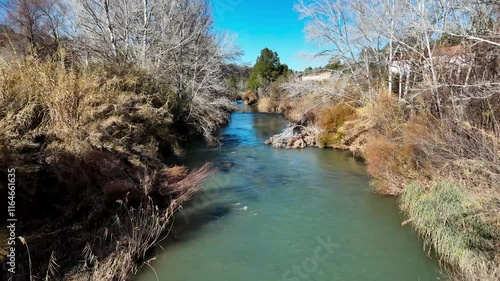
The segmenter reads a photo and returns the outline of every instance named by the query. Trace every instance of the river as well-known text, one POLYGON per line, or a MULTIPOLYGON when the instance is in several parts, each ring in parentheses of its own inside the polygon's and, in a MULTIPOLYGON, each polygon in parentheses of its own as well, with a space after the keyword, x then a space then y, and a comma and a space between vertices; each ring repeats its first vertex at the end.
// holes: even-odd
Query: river
POLYGON ((265 139, 281 130, 288 123, 280 116, 275 114, 255 113, 240 104, 240 111, 233 113, 229 125, 221 132, 222 146, 208 149, 201 144, 193 144, 186 156, 183 164, 192 167, 198 167, 209 161, 220 168, 220 172, 206 180, 203 191, 196 196, 175 219, 175 226, 157 259, 149 264, 155 271, 145 266, 136 279, 140 281, 158 280, 165 281, 270 281, 276 280, 359 281, 379 280, 384 281, 417 281, 442 279, 437 261, 428 257, 417 235, 407 226, 401 226, 403 218, 398 209, 396 199, 375 194, 369 188, 369 181, 364 164, 347 153, 334 150, 325 150, 310 148, 302 150, 286 150, 272 149, 264 144, 265 139))

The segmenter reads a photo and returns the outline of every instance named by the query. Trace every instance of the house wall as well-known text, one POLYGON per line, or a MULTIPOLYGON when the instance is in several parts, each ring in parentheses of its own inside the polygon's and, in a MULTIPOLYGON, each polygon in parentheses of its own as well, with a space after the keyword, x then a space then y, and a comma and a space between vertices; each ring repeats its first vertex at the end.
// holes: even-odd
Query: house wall
POLYGON ((306 75, 302 77, 302 81, 321 81, 330 79, 332 77, 332 73, 330 72, 324 72, 322 73, 313 74, 309 75, 306 75))

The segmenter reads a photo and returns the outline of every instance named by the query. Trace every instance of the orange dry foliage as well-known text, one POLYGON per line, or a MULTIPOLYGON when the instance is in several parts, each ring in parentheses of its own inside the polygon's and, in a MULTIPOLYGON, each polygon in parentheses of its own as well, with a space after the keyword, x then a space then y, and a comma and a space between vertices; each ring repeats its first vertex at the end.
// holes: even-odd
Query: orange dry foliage
POLYGON ((247 91, 249 92, 245 92, 242 96, 242 99, 245 104, 250 105, 255 104, 258 100, 258 98, 256 94, 250 91, 247 91))
POLYGON ((259 99, 257 104, 257 108, 259 112, 273 112, 274 110, 274 106, 273 106, 271 98, 267 97, 263 97, 259 99))
POLYGON ((343 125, 345 121, 354 120, 356 117, 356 110, 352 107, 344 103, 340 103, 332 107, 326 107, 322 109, 318 118, 318 124, 320 128, 327 132, 335 132, 343 125))
POLYGON ((402 191, 405 185, 414 180, 428 178, 428 163, 418 154, 418 147, 422 139, 428 138, 430 133, 428 128, 429 124, 426 118, 422 117, 416 117, 405 122, 401 122, 400 117, 393 117, 397 114, 397 109, 388 106, 382 111, 377 111, 378 115, 373 116, 376 123, 377 133, 369 137, 366 142, 364 152, 364 156, 366 160, 368 173, 375 179, 374 184, 374 188, 382 194, 399 195, 402 191))
POLYGON ((382 194, 392 195, 396 195, 400 194, 404 185, 404 172, 402 168, 402 163, 406 162, 404 158, 406 153, 402 153, 400 146, 382 135, 370 137, 367 141, 365 149, 365 156, 368 172, 375 180, 374 188, 382 194))

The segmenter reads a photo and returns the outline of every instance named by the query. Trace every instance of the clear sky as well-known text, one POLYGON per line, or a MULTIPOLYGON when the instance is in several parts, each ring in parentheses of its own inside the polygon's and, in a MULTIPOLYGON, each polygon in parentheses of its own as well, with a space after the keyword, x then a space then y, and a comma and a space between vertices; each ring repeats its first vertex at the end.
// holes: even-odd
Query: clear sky
POLYGON ((314 46, 315 45, 307 40, 304 32, 305 20, 299 20, 299 15, 293 8, 295 0, 212 0, 216 28, 223 30, 228 30, 233 34, 237 34, 237 39, 236 44, 240 46, 245 54, 241 59, 241 63, 249 62, 252 66, 263 48, 267 47, 277 52, 280 57, 282 63, 286 63, 294 70, 303 70, 307 67, 323 66, 327 63, 327 58, 318 59, 304 58, 303 54, 315 54, 322 50, 314 46))

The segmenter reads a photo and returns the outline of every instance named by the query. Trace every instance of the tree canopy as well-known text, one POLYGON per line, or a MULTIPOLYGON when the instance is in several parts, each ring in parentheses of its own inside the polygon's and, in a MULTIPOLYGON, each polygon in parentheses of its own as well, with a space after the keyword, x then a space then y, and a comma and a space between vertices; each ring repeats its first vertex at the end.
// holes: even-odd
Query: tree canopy
POLYGON ((260 56, 258 57, 254 66, 253 67, 248 84, 248 88, 251 90, 255 90, 259 87, 264 86, 278 79, 281 75, 287 75, 291 71, 286 64, 281 64, 280 59, 277 52, 272 51, 268 48, 264 48, 261 52, 260 56))

